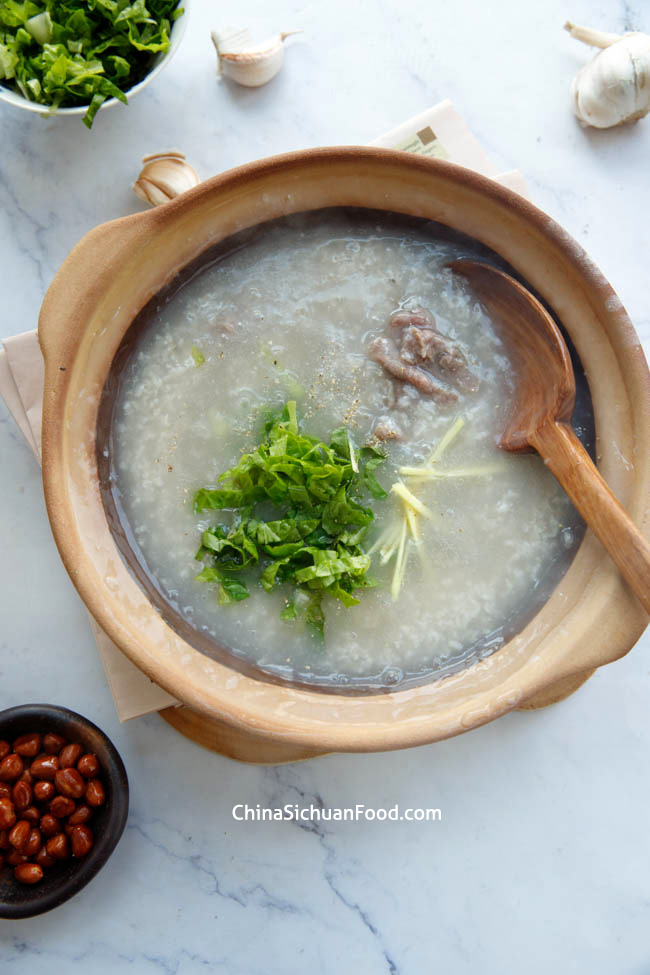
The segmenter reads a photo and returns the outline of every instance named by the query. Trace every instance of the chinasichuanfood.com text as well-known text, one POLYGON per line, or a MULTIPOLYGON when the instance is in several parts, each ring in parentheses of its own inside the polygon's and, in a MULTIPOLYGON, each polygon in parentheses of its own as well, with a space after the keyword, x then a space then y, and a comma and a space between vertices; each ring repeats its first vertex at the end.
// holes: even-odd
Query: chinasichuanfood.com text
POLYGON ((253 806, 247 804, 240 803, 233 805, 232 814, 234 820, 241 821, 297 821, 301 822, 322 821, 358 821, 362 820, 395 821, 442 821, 442 812, 440 808, 418 808, 406 807, 402 809, 396 804, 389 808, 372 808, 359 803, 352 807, 336 808, 324 808, 312 805, 302 807, 294 804, 286 804, 281 807, 263 807, 258 804, 253 806))

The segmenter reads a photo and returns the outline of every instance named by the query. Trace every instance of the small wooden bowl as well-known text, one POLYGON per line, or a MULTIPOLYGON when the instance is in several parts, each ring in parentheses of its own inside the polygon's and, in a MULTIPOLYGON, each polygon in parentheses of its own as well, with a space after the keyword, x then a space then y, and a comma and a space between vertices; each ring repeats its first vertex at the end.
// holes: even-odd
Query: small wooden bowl
POLYGON ((72 742, 83 744, 85 750, 96 755, 100 763, 100 776, 105 787, 106 802, 96 810, 90 823, 94 837, 94 845, 84 859, 70 859, 54 866, 45 872, 41 882, 32 886, 22 884, 15 880, 12 868, 5 866, 0 872, 0 918, 14 919, 31 917, 51 910, 69 899, 89 883, 105 864, 119 841, 126 823, 129 805, 129 789, 127 775, 119 754, 110 740, 98 727, 82 715, 62 707, 44 704, 29 704, 11 708, 0 712, 0 739, 12 742, 20 735, 32 732, 56 732, 72 742))
POLYGON ((45 390, 43 420, 43 475, 48 512, 61 556, 84 601, 103 629, 142 671, 226 735, 247 737, 249 757, 305 755, 329 751, 371 751, 420 745, 466 731, 523 705, 531 706, 578 682, 585 673, 628 652, 647 625, 647 617, 594 537, 588 531, 570 568, 545 605, 516 637, 493 655, 446 679, 387 694, 335 693, 277 683, 239 667, 224 649, 218 660, 199 652, 194 638, 167 623, 121 557, 102 502, 95 451, 99 401, 114 356, 129 325, 146 302, 182 268, 208 248, 237 231, 291 213, 336 206, 379 209, 428 218, 472 236, 500 254, 547 303, 570 335, 587 375, 593 404, 599 469, 639 527, 649 534, 650 452, 650 377, 639 342, 616 294, 574 241, 542 211, 489 179, 450 163, 377 148, 348 147, 305 151, 256 162, 211 179, 163 207, 106 224, 90 232, 71 253, 53 281, 40 311, 39 336, 45 359, 45 390))

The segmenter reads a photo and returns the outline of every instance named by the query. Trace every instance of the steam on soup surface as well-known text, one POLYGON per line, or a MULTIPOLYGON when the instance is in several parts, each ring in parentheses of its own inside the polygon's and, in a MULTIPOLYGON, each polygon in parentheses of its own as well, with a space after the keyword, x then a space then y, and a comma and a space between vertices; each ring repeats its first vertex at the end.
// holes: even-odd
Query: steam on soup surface
POLYGON ((472 246, 445 238, 434 225, 389 215, 329 210, 272 223, 241 236, 158 299, 145 327, 136 334, 114 405, 110 449, 112 489, 142 563, 165 596, 191 625, 268 671, 305 680, 395 686, 414 678, 439 675, 493 651, 540 606, 564 571, 583 526, 567 498, 536 455, 509 455, 495 445, 504 425, 512 389, 512 369, 488 317, 445 264, 458 256, 478 256, 472 246), (302 619, 281 619, 294 591, 285 585, 269 593, 249 577, 250 598, 220 606, 216 586, 195 581, 201 565, 194 559, 204 530, 231 516, 216 510, 195 514, 192 502, 198 488, 219 486, 218 477, 262 440, 264 415, 295 399, 305 432, 328 442, 332 430, 346 424, 356 445, 380 444, 388 457, 375 474, 387 490, 398 481, 404 486, 384 499, 363 498, 376 517, 362 544, 373 553, 370 574, 378 585, 359 592, 360 604, 349 608, 326 596, 324 640, 302 619))

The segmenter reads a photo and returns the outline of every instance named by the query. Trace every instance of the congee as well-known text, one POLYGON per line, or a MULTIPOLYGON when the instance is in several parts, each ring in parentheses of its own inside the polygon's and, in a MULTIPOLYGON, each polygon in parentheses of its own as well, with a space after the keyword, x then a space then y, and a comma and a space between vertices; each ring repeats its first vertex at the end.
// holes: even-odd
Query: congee
POLYGON ((165 599, 190 626, 230 652, 277 676, 317 683, 396 687, 443 675, 491 653, 531 618, 561 578, 583 529, 567 498, 537 456, 508 454, 498 448, 513 389, 512 367, 490 320, 446 263, 461 256, 485 256, 476 246, 424 221, 366 211, 326 210, 274 222, 231 238, 156 297, 127 338, 112 407, 111 431, 105 447, 113 499, 138 560, 165 599))

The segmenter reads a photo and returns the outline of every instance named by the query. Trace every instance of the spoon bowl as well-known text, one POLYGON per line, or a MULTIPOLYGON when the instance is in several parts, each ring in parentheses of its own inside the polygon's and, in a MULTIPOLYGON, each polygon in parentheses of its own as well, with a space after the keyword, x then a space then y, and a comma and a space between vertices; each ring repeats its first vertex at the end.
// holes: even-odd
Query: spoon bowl
POLYGON ((517 381, 509 421, 498 443, 504 450, 517 451, 531 451, 531 433, 545 423, 549 417, 563 421, 570 421, 575 405, 576 388, 572 364, 565 341, 556 323, 540 302, 523 286, 511 276, 489 265, 469 259, 460 259, 449 265, 454 272, 465 277, 474 293, 488 312, 506 344, 517 375, 517 381))
POLYGON ((575 380, 569 352, 557 324, 537 299, 514 278, 490 265, 468 259, 451 262, 449 267, 467 281, 471 290, 491 317, 505 345, 515 369, 515 387, 509 419, 499 442, 500 448, 515 452, 535 450, 560 483, 587 524, 599 539, 646 610, 650 614, 650 545, 609 488, 570 425, 575 403, 575 380))

